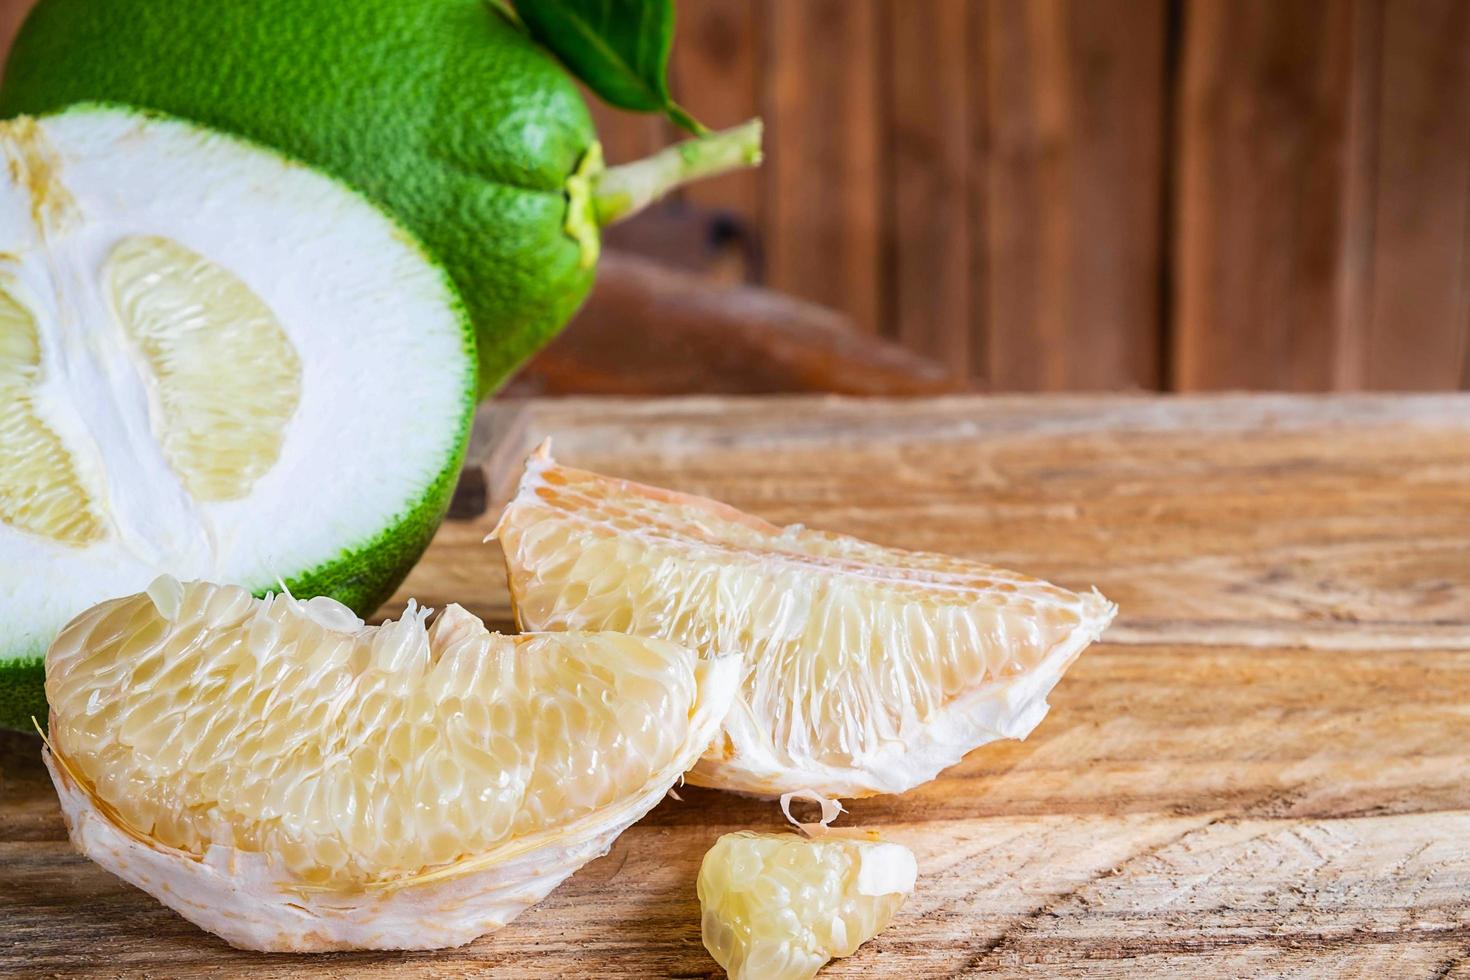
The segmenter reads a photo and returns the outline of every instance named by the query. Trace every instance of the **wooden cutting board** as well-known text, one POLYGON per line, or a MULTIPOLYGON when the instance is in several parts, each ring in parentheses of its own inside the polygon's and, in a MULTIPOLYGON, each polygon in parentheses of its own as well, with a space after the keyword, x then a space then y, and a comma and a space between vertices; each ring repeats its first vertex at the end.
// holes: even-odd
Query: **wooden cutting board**
MULTIPOLYGON (((1470 977, 1470 395, 1413 397, 976 398, 891 402, 796 399, 538 402, 497 404, 480 419, 469 490, 482 481, 493 499, 513 484, 521 455, 547 435, 564 461, 727 500, 778 522, 798 521, 906 547, 954 552, 1017 567, 1077 588, 1097 584, 1123 611, 1104 641, 1084 655, 1054 693, 1052 714, 1027 741, 982 748, 936 781, 900 797, 854 801, 846 825, 876 827, 918 853, 919 890, 887 931, 824 976, 1470 977)), ((781 827, 776 805, 698 789, 681 790, 541 904, 505 929, 465 948, 436 954, 269 956, 236 952, 70 852, 33 737, 0 738, 0 975, 115 977, 719 977, 701 946, 693 883, 701 855, 721 832, 781 827)), ((388 614, 411 593, 432 606, 455 600, 504 625, 509 611, 497 548, 482 543, 492 512, 446 525, 388 614)))

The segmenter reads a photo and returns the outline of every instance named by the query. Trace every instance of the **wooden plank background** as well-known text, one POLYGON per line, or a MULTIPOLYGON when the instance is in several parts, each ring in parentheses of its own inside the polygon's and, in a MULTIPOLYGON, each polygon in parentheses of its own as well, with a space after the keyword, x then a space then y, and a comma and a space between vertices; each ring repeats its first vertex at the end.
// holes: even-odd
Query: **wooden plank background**
MULTIPOLYGON (((983 396, 886 400, 813 397, 496 401, 482 410, 471 457, 493 499, 505 499, 530 448, 549 436, 566 463, 722 499, 766 518, 1003 563, 1078 589, 1094 584, 1121 606, 1118 620, 1056 687, 1049 716, 1026 741, 990 744, 911 793, 852 801, 839 826, 874 829, 916 851, 920 884, 890 927, 820 978, 1037 978, 1239 980, 1470 980, 1470 459, 1470 394, 1425 395, 983 396)), ((776 803, 685 786, 509 928, 454 951, 269 956, 232 950, 71 850, 34 735, 0 732, 0 978, 335 980, 491 977, 501 980, 719 980, 723 975, 701 947, 695 881, 702 856, 720 833, 784 826, 776 803)), ((483 540, 499 514, 497 505, 471 519, 446 521, 424 559, 378 616, 399 615, 410 595, 435 608, 456 600, 501 629, 511 626, 499 546, 483 540)))
MULTIPOLYGON (((680 0, 672 74, 676 96, 711 126, 765 116, 769 154, 765 168, 700 185, 609 234, 613 246, 694 267, 721 279, 763 284, 836 309, 859 330, 901 343, 946 366, 955 378, 999 390, 1445 390, 1470 387, 1470 4, 1463 0, 680 0)), ((665 122, 593 106, 610 161, 632 160, 678 137, 665 122)), ((1 50, 30 0, 0 0, 1 50)))
MULTIPOLYGON (((743 277, 843 310, 861 328, 899 341, 983 385, 1001 390, 1454 389, 1470 386, 1470 8, 1465 0, 681 0, 673 82, 679 99, 716 127, 763 114, 771 157, 764 171, 697 189, 642 220, 652 232, 616 231, 616 243, 688 262, 688 222, 743 243, 743 277)), ((615 148, 628 130, 676 135, 634 117, 605 111, 599 122, 615 148)))

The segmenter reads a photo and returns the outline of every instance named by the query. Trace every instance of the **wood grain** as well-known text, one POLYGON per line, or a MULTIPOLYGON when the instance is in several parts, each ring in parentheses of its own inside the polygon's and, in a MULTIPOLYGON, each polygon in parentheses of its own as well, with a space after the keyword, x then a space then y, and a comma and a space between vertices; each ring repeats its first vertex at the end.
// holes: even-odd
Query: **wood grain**
MULTIPOLYGON (((988 746, 909 795, 855 801, 844 824, 875 827, 917 851, 920 888, 889 929, 823 977, 1463 977, 1470 949, 1470 713, 1470 396, 1446 396, 957 398, 899 401, 804 398, 500 403, 482 413, 472 456, 499 494, 514 480, 524 450, 548 435, 565 461, 723 498, 768 517, 859 533, 887 543, 993 558, 1081 587, 1095 582, 1123 606, 1118 625, 1080 660, 1054 694, 1052 714, 1026 742, 988 746)), ((718 977, 700 944, 693 881, 703 851, 724 831, 779 826, 775 805, 705 790, 682 789, 542 903, 502 931, 459 950, 406 955, 262 956, 232 951, 70 852, 32 737, 0 734, 0 976, 456 977, 487 971, 498 977, 718 977)), ((492 514, 446 525, 386 615, 412 594, 436 606, 453 599, 504 625, 509 612, 496 547, 481 543, 492 514)))
POLYGON ((980 327, 985 333, 985 377, 996 390, 1052 390, 1157 388, 1161 383, 1159 284, 1163 250, 1161 216, 1164 139, 1166 6, 1162 0, 1075 2, 1064 0, 997 0, 982 7, 986 20, 980 57, 986 73, 985 101, 970 111, 987 128, 983 178, 987 292, 980 327))
POLYGON ((1177 152, 1173 375, 1179 390, 1244 388, 1324 391, 1331 386, 1334 343, 1343 318, 1344 196, 1346 192, 1354 18, 1352 3, 1308 0, 1198 0, 1186 6, 1177 152))
POLYGON ((765 162, 767 274, 765 282, 774 288, 840 310, 862 330, 879 333, 884 327, 883 215, 880 150, 882 100, 878 73, 878 0, 801 0, 770 4, 765 41, 770 52, 765 110, 768 154, 765 162))
POLYGON ((889 325, 898 341, 948 366, 957 378, 969 379, 974 355, 967 325, 978 293, 972 282, 973 230, 969 219, 971 127, 969 104, 964 97, 971 84, 971 18, 979 16, 977 7, 966 0, 888 0, 884 9, 888 92, 886 149, 889 160, 884 194, 891 237, 892 290, 887 298, 889 325))
MULTIPOLYGON (((790 398, 531 403, 522 410, 499 405, 482 420, 501 451, 489 463, 492 493, 504 497, 520 460, 543 436, 553 436, 560 455, 627 476, 721 498, 779 523, 802 522, 898 546, 960 554, 1024 569, 1076 588, 1095 584, 1123 607, 1109 638, 1156 642, 1228 642, 1344 646, 1462 643, 1470 639, 1470 593, 1459 587, 1470 560, 1470 396, 1398 398, 1364 395, 1309 398, 1281 396, 1145 397, 962 397, 908 401, 790 398)), ((433 604, 457 593, 435 590, 425 600, 433 604)))
POLYGON ((1470 136, 1470 5, 1458 0, 1401 0, 1383 5, 1380 32, 1382 51, 1373 151, 1375 199, 1371 229, 1372 259, 1364 320, 1367 335, 1359 377, 1366 388, 1449 390, 1466 383, 1465 371, 1470 350, 1470 136))

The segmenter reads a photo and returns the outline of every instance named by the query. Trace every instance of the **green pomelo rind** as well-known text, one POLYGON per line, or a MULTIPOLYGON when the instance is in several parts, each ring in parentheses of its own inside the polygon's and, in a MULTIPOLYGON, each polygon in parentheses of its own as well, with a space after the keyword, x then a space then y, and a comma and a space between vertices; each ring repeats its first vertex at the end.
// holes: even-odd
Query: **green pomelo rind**
POLYGON ((44 695, 44 668, 43 653, 32 650, 12 659, 0 660, 0 727, 29 732, 33 731, 32 718, 45 727, 48 710, 44 695))
POLYGON ((574 83, 552 58, 480 0, 355 0, 351 3, 293 0, 211 3, 187 0, 41 0, 17 37, 0 92, 0 115, 38 114, 83 101, 117 102, 156 109, 264 143, 341 178, 399 217, 447 267, 479 331, 480 391, 488 394, 559 329, 584 299, 594 276, 580 243, 567 234, 567 181, 596 139, 590 116, 574 83))
MULTIPOLYGON (((463 370, 457 380, 465 406, 449 444, 452 449, 430 481, 371 537, 350 544, 309 570, 283 576, 284 585, 297 597, 331 596, 365 618, 396 591, 430 543, 449 506, 466 453, 477 402, 477 337, 469 313, 448 271, 396 217, 342 179, 323 174, 339 191, 382 216, 395 236, 439 277, 447 303, 462 333, 463 370)), ((0 638, 0 727, 31 731, 33 716, 44 726, 47 712, 44 690, 44 647, 7 653, 0 638)), ((166 112, 91 99, 38 115, 38 119, 91 111, 119 112, 144 118, 176 120, 166 112)), ((247 147, 299 165, 310 166, 288 153, 238 133, 230 137, 247 147)), ((241 583, 259 596, 280 589, 281 581, 241 583)))

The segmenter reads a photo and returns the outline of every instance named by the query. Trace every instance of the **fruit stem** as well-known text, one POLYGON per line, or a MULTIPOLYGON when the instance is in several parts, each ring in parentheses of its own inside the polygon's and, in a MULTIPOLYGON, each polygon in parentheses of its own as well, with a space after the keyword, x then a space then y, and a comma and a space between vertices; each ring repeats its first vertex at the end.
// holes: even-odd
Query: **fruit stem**
POLYGON ((762 122, 757 118, 730 129, 687 140, 665 148, 644 159, 606 169, 598 179, 593 198, 598 225, 605 226, 634 214, 675 188, 696 180, 759 164, 762 158, 761 142, 762 122))

